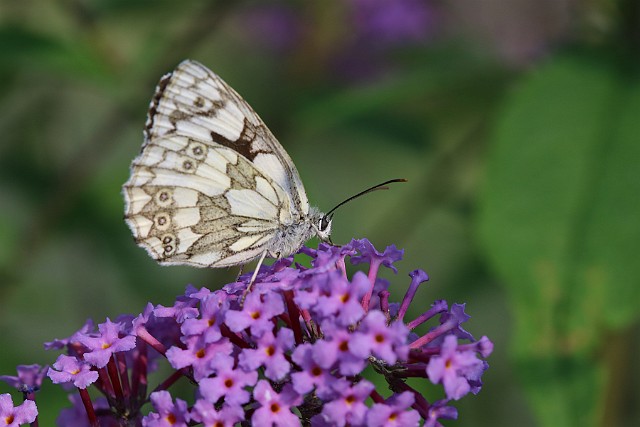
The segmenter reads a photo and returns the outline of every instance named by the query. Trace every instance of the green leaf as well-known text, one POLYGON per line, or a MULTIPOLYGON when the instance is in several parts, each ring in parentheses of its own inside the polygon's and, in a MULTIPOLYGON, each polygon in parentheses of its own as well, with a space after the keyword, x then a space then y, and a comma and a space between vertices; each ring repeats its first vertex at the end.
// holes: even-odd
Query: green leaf
POLYGON ((585 220, 584 244, 577 269, 581 275, 578 279, 592 294, 591 305, 586 307, 589 316, 602 309, 606 327, 621 328, 637 319, 640 305, 640 264, 638 258, 640 250, 640 78, 632 81, 622 81, 610 124, 606 125, 608 137, 603 138, 596 162, 592 190, 593 203, 585 220))
POLYGON ((637 167, 640 157, 640 78, 626 75, 606 59, 594 56, 567 56, 555 60, 530 75, 507 101, 497 125, 488 159, 487 178, 479 227, 491 262, 508 289, 516 323, 513 348, 519 364, 529 367, 522 374, 540 418, 545 425, 574 425, 594 425, 603 382, 602 368, 591 354, 604 345, 602 329, 623 327, 635 319, 640 301, 640 288, 637 284, 640 266, 636 259, 640 249, 640 183, 637 167), (591 391, 577 399, 574 392, 587 382, 591 391))

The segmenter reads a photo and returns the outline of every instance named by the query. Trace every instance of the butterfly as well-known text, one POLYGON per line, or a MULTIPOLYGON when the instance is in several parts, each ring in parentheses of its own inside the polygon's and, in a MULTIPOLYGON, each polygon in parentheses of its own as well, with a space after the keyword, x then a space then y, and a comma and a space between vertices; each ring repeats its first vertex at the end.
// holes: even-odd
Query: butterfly
POLYGON ((364 191, 338 205, 326 215, 310 205, 298 171, 288 154, 260 118, 241 96, 212 71, 196 61, 185 60, 172 72, 161 78, 150 104, 141 153, 132 161, 130 177, 123 187, 125 202, 125 220, 138 244, 162 265, 184 264, 199 267, 225 267, 245 264, 259 257, 251 284, 265 257, 277 258, 286 257, 298 251, 306 241, 315 236, 326 242, 330 241, 333 211, 346 202, 367 192, 383 188, 384 184, 401 180, 392 180, 364 191))

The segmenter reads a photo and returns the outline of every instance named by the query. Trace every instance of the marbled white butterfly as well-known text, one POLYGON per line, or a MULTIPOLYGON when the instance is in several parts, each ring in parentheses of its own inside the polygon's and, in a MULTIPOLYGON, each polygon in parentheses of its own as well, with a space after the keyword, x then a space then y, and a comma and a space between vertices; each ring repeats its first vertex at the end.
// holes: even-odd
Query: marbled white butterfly
MULTIPOLYGON (((316 236, 323 241, 329 241, 334 208, 327 215, 310 206, 298 172, 290 157, 252 108, 218 76, 198 62, 187 60, 160 80, 150 105, 141 152, 132 162, 130 179, 123 186, 125 201, 125 219, 133 234, 136 242, 162 265, 184 264, 200 267, 224 267, 244 264, 260 256, 256 274, 265 256, 277 258, 292 255, 310 238, 316 236)), ((384 187, 382 183, 353 197, 384 187)))

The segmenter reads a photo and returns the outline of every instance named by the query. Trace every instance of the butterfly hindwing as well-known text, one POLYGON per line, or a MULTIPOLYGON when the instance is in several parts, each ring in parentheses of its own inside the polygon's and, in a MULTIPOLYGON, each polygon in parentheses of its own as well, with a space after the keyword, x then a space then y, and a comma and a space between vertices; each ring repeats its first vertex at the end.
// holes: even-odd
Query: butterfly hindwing
POLYGON ((290 210, 289 199, 282 189, 244 158, 227 147, 206 145, 187 137, 169 136, 150 141, 133 163, 131 177, 124 187, 126 203, 125 217, 138 244, 144 247, 153 258, 164 264, 186 264, 217 267, 244 263, 254 258, 265 250, 279 228, 281 219, 287 217, 290 210))

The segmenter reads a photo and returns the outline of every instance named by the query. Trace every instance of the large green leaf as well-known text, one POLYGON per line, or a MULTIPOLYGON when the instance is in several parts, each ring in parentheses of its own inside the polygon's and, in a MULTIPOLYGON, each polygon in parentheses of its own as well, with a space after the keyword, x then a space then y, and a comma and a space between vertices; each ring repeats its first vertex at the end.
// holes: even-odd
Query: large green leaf
POLYGON ((513 349, 536 411, 545 425, 594 425, 602 395, 604 366, 598 366, 593 355, 603 344, 603 329, 624 326, 635 318, 640 302, 640 264, 636 261, 640 248, 640 119, 640 80, 625 74, 605 59, 585 56, 569 56, 552 61, 530 75, 509 97, 497 125, 489 155, 480 230, 489 258, 507 286, 516 324, 513 349))

